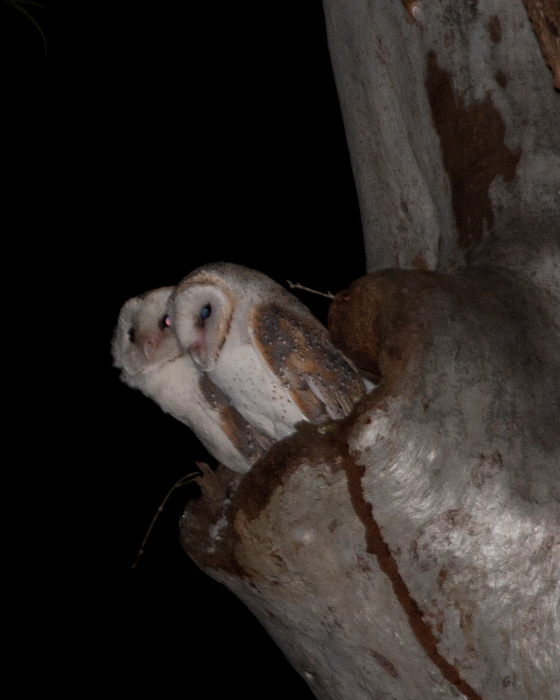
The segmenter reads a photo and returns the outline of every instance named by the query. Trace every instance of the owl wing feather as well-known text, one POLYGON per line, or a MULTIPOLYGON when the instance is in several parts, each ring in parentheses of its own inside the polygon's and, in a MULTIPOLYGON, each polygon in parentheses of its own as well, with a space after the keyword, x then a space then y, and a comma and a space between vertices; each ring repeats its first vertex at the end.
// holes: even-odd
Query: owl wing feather
POLYGON ((252 464, 262 457, 269 447, 273 444, 273 440, 267 435, 246 421, 231 404, 228 398, 209 378, 207 374, 202 373, 199 380, 199 388, 204 398, 217 414, 223 432, 240 454, 252 464))
POLYGON ((311 423, 319 423, 329 419, 338 419, 348 415, 353 405, 365 392, 362 380, 340 352, 331 343, 327 330, 320 322, 310 315, 298 313, 272 302, 258 306, 253 310, 251 327, 253 342, 267 365, 289 392, 292 399, 311 423))

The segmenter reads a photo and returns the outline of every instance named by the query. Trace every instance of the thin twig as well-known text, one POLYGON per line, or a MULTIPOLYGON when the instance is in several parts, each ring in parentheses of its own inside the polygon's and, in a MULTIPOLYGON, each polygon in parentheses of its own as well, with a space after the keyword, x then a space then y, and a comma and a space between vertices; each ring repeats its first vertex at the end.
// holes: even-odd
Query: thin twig
POLYGON ((193 472, 182 477, 173 485, 166 495, 156 512, 154 516, 138 551, 136 559, 131 568, 136 568, 144 552, 144 548, 154 526, 157 519, 164 508, 169 498, 174 490, 193 481, 197 476, 201 476, 199 472, 193 472))
POLYGON ((40 26, 33 16, 22 7, 21 4, 25 4, 43 9, 45 6, 32 0, 6 0, 7 3, 26 17, 26 19, 32 23, 39 33, 43 44, 43 67, 45 63, 47 55, 47 43, 46 38, 40 26))
POLYGON ((302 285, 299 283, 292 283, 291 281, 287 280, 288 285, 293 289, 298 289, 312 293, 318 295, 331 299, 331 300, 335 298, 335 295, 330 292, 326 293, 311 289, 302 285))

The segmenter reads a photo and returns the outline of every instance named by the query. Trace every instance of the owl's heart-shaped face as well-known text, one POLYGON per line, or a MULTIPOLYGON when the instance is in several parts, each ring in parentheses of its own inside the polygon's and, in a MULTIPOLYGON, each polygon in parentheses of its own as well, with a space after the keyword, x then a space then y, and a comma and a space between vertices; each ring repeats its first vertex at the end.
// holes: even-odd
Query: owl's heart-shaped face
POLYGON ((181 347, 190 353, 193 360, 201 371, 209 371, 213 369, 229 333, 236 303, 231 291, 218 277, 211 275, 196 275, 186 279, 176 288, 169 301, 168 312, 175 333, 181 347))

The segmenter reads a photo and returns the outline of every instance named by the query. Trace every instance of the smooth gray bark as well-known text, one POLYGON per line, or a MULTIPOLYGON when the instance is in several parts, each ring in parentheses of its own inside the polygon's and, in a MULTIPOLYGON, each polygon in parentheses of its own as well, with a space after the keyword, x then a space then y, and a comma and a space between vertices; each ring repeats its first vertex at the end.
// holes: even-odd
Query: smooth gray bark
POLYGON ((560 201, 560 98, 521 0, 413 2, 350 0, 343 2, 325 0, 324 4, 331 57, 348 140, 362 216, 368 270, 402 266, 445 271, 466 261, 470 252, 492 231, 506 231, 515 221, 554 215, 557 224, 560 201))

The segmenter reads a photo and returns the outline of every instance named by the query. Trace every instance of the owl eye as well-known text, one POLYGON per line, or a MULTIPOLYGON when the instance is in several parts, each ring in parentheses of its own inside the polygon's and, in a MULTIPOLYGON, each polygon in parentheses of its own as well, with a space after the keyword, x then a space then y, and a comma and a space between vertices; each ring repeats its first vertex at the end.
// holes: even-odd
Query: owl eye
POLYGON ((205 321, 211 316, 212 310, 211 304, 207 304, 201 309, 200 314, 200 320, 205 321))
POLYGON ((130 342, 133 343, 135 342, 135 331, 134 327, 130 327, 128 330, 128 337, 130 342))

